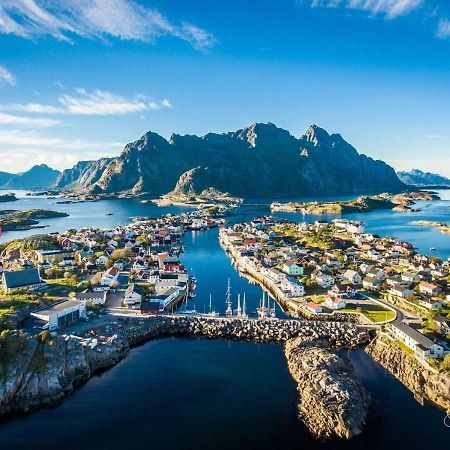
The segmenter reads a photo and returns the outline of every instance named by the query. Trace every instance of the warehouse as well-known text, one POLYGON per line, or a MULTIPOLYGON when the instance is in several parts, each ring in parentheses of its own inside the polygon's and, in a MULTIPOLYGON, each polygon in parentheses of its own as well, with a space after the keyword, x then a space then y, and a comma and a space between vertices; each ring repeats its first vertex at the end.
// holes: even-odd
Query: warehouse
POLYGON ((73 300, 66 300, 45 308, 32 312, 30 315, 45 322, 44 326, 47 325, 49 330, 54 330, 70 323, 84 316, 86 310, 84 302, 73 300))

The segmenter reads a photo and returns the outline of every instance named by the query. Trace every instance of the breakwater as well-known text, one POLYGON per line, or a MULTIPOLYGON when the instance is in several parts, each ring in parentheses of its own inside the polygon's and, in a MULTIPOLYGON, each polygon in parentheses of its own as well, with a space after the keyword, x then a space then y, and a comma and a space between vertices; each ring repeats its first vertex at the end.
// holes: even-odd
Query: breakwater
MULTIPOLYGON (((278 344, 285 344, 294 339, 299 342, 319 347, 325 346, 331 350, 342 348, 355 348, 367 344, 370 339, 369 331, 348 323, 317 322, 271 319, 266 320, 213 318, 182 316, 166 316, 151 318, 130 318, 119 332, 108 336, 98 336, 99 344, 92 347, 84 345, 76 337, 62 336, 52 337, 46 333, 37 337, 25 336, 17 332, 11 333, 7 347, 11 349, 20 349, 20 353, 9 355, 7 363, 3 364, 0 382, 0 415, 31 411, 40 407, 52 405, 61 401, 77 387, 99 371, 114 365, 126 356, 132 347, 158 337, 177 336, 212 339, 226 339, 278 344)), ((350 431, 338 434, 343 437, 350 437, 354 434, 350 431)), ((323 366, 322 376, 325 381, 327 375, 327 371, 323 366)), ((319 430, 317 435, 328 436, 319 430)), ((325 412, 319 412, 317 416, 324 416, 325 412)), ((322 408, 319 402, 316 407, 322 408)))

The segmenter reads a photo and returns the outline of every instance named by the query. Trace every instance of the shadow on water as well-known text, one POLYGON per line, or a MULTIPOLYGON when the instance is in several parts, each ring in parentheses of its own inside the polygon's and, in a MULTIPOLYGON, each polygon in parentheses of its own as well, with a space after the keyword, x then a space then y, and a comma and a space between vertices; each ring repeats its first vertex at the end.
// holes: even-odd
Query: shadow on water
POLYGON ((445 448, 450 436, 450 430, 443 426, 443 412, 429 406, 421 407, 414 400, 412 394, 362 351, 351 352, 349 356, 355 366, 355 374, 369 390, 373 398, 368 424, 362 435, 349 442, 334 440, 323 443, 316 442, 297 419, 297 397, 296 386, 288 371, 282 347, 274 345, 185 339, 165 339, 148 343, 133 350, 128 358, 110 370, 95 377, 77 391, 66 401, 55 407, 7 421, 0 426, 0 448, 29 449, 109 449, 116 448, 139 449, 254 449, 267 450, 275 448, 294 449, 354 450, 404 448, 418 450, 429 444, 434 448, 445 448))

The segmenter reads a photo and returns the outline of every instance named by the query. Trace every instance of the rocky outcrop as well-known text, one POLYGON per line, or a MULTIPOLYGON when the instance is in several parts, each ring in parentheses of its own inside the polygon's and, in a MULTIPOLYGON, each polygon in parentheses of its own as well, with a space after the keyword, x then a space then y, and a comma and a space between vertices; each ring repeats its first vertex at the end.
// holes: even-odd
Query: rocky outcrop
POLYGON ((419 398, 430 402, 438 406, 447 411, 450 411, 450 372, 437 372, 420 364, 416 358, 402 349, 387 336, 379 337, 366 347, 366 351, 377 361, 388 370, 419 398))
POLYGON ((361 433, 366 420, 369 404, 369 394, 359 382, 351 377, 353 368, 350 362, 329 350, 328 344, 320 345, 297 338, 287 342, 285 349, 289 370, 298 385, 298 392, 300 397, 299 410, 299 416, 312 434, 318 438, 327 439, 336 436, 342 438, 349 439, 361 433))
POLYGON ((102 158, 98 160, 86 161, 79 161, 73 168, 64 170, 59 176, 52 187, 56 189, 69 190, 75 190, 75 191, 86 188, 94 184, 98 181, 107 165, 114 159, 112 158, 102 158))
POLYGON ((293 337, 310 342, 321 340, 329 342, 330 346, 351 348, 368 343, 369 333, 351 324, 273 320, 259 321, 255 320, 217 319, 179 316, 167 318, 129 319, 123 329, 115 334, 98 336, 99 342, 95 348, 83 345, 78 338, 59 336, 51 339, 46 332, 36 337, 28 337, 19 333, 1 334, 0 367, 0 415, 16 412, 24 412, 59 402, 80 384, 88 380, 95 372, 115 364, 128 354, 129 348, 154 338, 168 336, 185 336, 199 338, 243 340, 270 343, 284 343, 293 337))
POLYGON ((94 195, 133 194, 145 193, 154 196, 160 196, 174 190, 198 194, 205 189, 211 187, 238 197, 275 197, 300 195, 313 193, 317 195, 389 191, 396 192, 403 190, 405 186, 398 178, 393 169, 382 161, 377 161, 359 153, 338 134, 330 134, 316 126, 311 126, 304 135, 298 138, 270 123, 257 123, 241 130, 223 134, 209 133, 201 137, 188 135, 182 136, 174 134, 167 140, 155 133, 149 131, 138 140, 127 145, 119 156, 98 169, 90 180, 78 182, 82 172, 78 165, 64 173, 55 187, 86 191, 94 195))
POLYGON ((42 406, 52 405, 60 401, 79 385, 87 380, 98 370, 114 365, 127 354, 129 348, 126 340, 116 339, 108 345, 103 345, 93 350, 80 344, 76 339, 53 338, 42 341, 38 338, 23 338, 23 336, 16 336, 9 339, 22 340, 20 346, 20 352, 14 352, 14 358, 6 362, 2 354, 2 365, 0 375, 0 415, 17 412, 27 412, 42 406))

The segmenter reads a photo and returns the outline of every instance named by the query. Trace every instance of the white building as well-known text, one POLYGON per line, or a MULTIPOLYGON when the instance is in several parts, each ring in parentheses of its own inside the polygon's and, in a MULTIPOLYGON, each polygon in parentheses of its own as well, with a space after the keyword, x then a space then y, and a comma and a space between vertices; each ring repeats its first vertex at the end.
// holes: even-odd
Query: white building
POLYGON ((346 307, 346 303, 343 299, 338 296, 327 296, 324 303, 327 308, 334 310, 344 309, 346 307))
POLYGON ((327 289, 335 284, 335 281, 333 277, 329 275, 322 272, 318 272, 313 278, 317 284, 323 288, 327 289))
POLYGON ((53 330, 66 325, 84 316, 86 311, 85 303, 77 300, 66 300, 48 307, 32 312, 31 316, 41 320, 45 322, 44 327, 53 330))
POLYGON ((284 294, 288 297, 303 297, 305 293, 305 289, 303 284, 292 278, 290 278, 282 280, 281 284, 281 288, 284 294))
POLYGON ((404 323, 393 323, 389 327, 392 335, 413 350, 420 359, 425 359, 429 357, 436 357, 441 358, 444 354, 444 350, 442 346, 434 342, 430 339, 416 330, 404 323))
POLYGON ((348 281, 353 284, 359 284, 362 282, 362 278, 360 274, 357 271, 348 269, 350 270, 348 270, 345 271, 342 277, 344 281, 345 280, 348 281))
POLYGON ((106 286, 110 286, 110 287, 117 281, 119 274, 119 270, 115 267, 113 266, 105 271, 102 276, 101 281, 101 285, 106 286))

